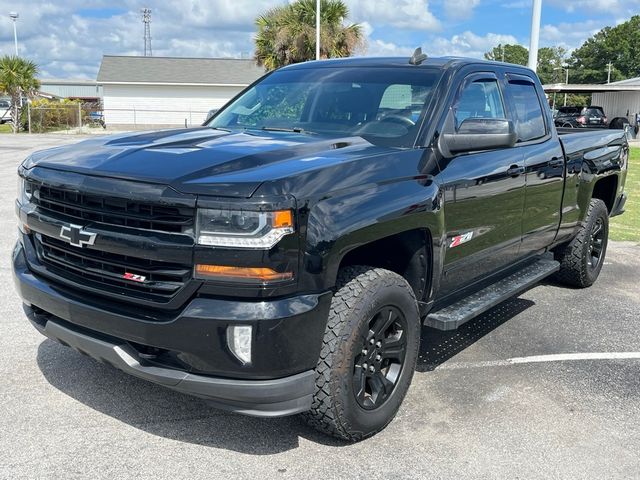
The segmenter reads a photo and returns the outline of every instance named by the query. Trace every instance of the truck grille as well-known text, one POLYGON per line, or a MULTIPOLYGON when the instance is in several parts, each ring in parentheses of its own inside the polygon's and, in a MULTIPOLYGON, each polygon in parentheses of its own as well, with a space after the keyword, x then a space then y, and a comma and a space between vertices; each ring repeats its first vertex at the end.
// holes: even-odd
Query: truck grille
POLYGON ((172 299, 184 286, 191 276, 191 266, 168 263, 138 258, 91 249, 76 247, 54 238, 37 234, 35 240, 40 262, 46 266, 47 270, 79 285, 130 297, 166 303, 172 299), (125 279, 125 272, 146 277, 143 283, 125 279))
POLYGON ((34 192, 33 201, 41 210, 63 215, 84 224, 90 221, 111 225, 175 233, 185 232, 193 227, 195 208, 167 206, 154 204, 142 203, 125 198, 104 197, 100 195, 81 193, 49 186, 32 184, 34 192))

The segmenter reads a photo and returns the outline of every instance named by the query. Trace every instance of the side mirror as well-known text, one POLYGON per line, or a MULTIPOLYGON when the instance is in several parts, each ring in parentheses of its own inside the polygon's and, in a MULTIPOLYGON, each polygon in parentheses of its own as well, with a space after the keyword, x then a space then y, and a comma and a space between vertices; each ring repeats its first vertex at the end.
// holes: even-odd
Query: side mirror
POLYGON ((446 133, 441 136, 441 147, 443 153, 448 151, 453 154, 466 152, 487 150, 512 147, 516 144, 517 136, 513 122, 507 119, 481 118, 467 118, 461 124, 456 133, 446 133))

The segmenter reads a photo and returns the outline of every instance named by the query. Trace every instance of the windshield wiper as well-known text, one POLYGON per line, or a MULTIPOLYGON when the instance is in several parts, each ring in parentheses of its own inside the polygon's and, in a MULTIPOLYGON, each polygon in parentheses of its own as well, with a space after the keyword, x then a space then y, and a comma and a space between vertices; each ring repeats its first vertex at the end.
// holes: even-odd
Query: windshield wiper
POLYGON ((310 134, 314 134, 314 132, 308 131, 300 127, 287 128, 285 127, 271 127, 263 126, 260 130, 267 131, 286 132, 299 133, 310 134))

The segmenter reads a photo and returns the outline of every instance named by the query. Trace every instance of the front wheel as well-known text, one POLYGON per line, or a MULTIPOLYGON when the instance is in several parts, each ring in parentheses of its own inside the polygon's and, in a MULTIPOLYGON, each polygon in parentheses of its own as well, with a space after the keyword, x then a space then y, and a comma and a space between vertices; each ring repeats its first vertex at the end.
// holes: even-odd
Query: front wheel
POLYGON ((311 410, 304 414, 310 424, 321 431, 345 440, 356 441, 378 433, 393 419, 403 400, 410 384, 417 359, 420 336, 420 322, 417 304, 413 291, 405 279, 396 273, 383 269, 364 266, 355 266, 342 269, 338 277, 338 289, 333 298, 320 357, 316 370, 316 386, 311 410))
POLYGON ((571 242, 555 251, 555 257, 560 263, 560 269, 556 275, 557 280, 574 287, 583 288, 590 286, 596 281, 603 265, 608 242, 609 220, 607 207, 601 199, 592 199, 585 219, 578 233, 571 242))

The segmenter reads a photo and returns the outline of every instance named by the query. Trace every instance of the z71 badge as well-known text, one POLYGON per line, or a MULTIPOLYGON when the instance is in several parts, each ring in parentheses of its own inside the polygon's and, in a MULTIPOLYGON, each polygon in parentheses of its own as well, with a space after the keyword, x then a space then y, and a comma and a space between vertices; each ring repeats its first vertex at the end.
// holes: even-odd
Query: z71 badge
POLYGON ((455 236, 451 239, 451 241, 448 248, 452 248, 468 242, 473 238, 473 231, 471 231, 464 234, 455 236))
POLYGON ((146 276, 126 272, 123 276, 124 279, 140 283, 144 283, 146 280, 146 276))

